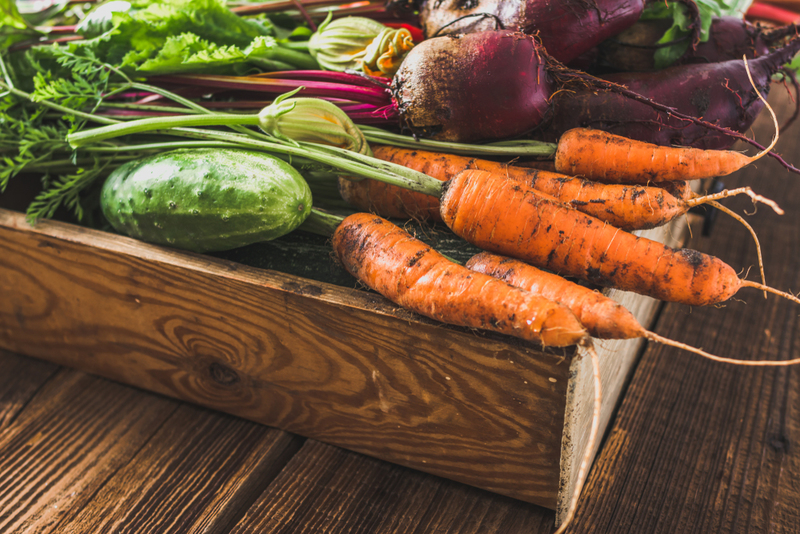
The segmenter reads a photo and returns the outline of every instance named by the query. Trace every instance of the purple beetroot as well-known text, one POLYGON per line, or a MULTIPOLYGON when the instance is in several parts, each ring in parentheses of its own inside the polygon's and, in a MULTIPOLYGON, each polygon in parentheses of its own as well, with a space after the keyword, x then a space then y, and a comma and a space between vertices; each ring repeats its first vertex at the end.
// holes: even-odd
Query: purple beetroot
MULTIPOLYGON (((768 31, 741 18, 728 16, 715 18, 711 22, 708 40, 698 44, 695 50, 689 49, 675 64, 700 63, 715 63, 741 58, 746 55, 749 59, 768 54, 771 46, 793 32, 794 26, 768 31)), ((608 68, 619 71, 644 72, 654 69, 654 55, 659 46, 657 43, 672 22, 667 20, 644 20, 637 23, 620 34, 602 43, 598 48, 598 61, 601 68, 608 68)))
POLYGON ((554 88, 545 69, 546 55, 533 37, 518 32, 506 31, 489 31, 459 35, 451 35, 425 40, 413 48, 406 57, 392 83, 393 97, 401 119, 401 124, 416 135, 438 139, 465 142, 512 137, 529 131, 541 122, 549 107, 549 100, 554 88))
MULTIPOLYGON (((604 80, 617 84, 686 115, 702 119, 707 122, 739 132, 747 131, 763 107, 750 83, 742 59, 718 63, 681 65, 650 73, 621 73, 602 76, 604 80)), ((590 87, 575 91, 562 91, 554 98, 551 117, 533 136, 544 140, 555 141, 566 131, 575 127, 587 127, 605 130, 622 136, 663 145, 676 145, 718 149, 728 148, 736 141, 733 137, 675 117, 614 91, 599 91, 590 87)), ((782 48, 748 62, 756 87, 766 96, 769 90, 771 77, 800 49, 800 39, 795 39, 782 48)))
POLYGON ((495 29, 499 28, 520 31, 530 34, 537 34, 552 57, 565 63, 635 23, 641 16, 646 0, 421 0, 419 4, 421 25, 426 36, 431 37, 440 33, 463 33, 495 29))

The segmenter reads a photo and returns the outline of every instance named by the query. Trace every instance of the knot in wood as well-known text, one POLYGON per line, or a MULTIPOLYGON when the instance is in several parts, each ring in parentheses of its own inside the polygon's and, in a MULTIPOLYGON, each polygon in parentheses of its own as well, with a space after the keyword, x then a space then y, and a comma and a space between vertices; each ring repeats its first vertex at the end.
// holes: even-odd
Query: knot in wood
POLYGON ((224 386, 228 386, 239 382, 238 374, 232 369, 220 363, 215 362, 210 364, 209 371, 211 378, 216 382, 224 386))

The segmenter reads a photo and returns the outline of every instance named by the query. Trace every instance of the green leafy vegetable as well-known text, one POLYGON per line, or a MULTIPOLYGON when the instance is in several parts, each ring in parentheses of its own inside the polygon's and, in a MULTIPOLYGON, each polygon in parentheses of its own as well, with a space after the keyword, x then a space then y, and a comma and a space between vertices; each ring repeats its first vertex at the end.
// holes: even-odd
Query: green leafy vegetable
POLYGON ((7 50, 9 46, 26 39, 40 36, 42 34, 35 30, 20 14, 17 8, 16 3, 12 0, 0 0, 0 51, 7 50))
POLYGON ((308 53, 292 49, 297 47, 288 45, 290 39, 302 37, 302 32, 279 31, 267 18, 242 18, 227 9, 222 0, 164 0, 159 2, 111 2, 93 12, 79 28, 90 39, 69 43, 68 48, 76 55, 93 55, 106 63, 125 69, 128 73, 146 75, 213 72, 221 74, 242 74, 255 68, 261 71, 303 69, 318 69, 317 63, 308 53), (287 37, 280 39, 276 38, 280 32, 287 37), (98 30, 111 27, 97 36, 98 30), (122 9, 127 3, 131 9, 122 9))
MULTIPOLYGON (((643 20, 650 20, 667 19, 672 21, 672 25, 658 42, 658 44, 674 44, 658 49, 654 56, 656 69, 664 68, 672 64, 685 53, 689 45, 690 26, 692 22, 684 5, 677 2, 652 2, 647 5, 641 18, 643 20)), ((742 16, 753 0, 695 0, 699 10, 701 25, 701 42, 707 41, 709 37, 709 28, 714 17, 729 16, 742 16)))
POLYGON ((182 73, 194 73, 213 72, 217 74, 243 74, 252 65, 265 67, 261 70, 318 69, 317 64, 310 55, 283 47, 275 38, 267 36, 256 37, 245 49, 234 46, 219 46, 190 33, 185 33, 178 36, 169 38, 156 56, 146 61, 138 68, 138 72, 147 75, 182 73))
POLYGON ((91 11, 76 27, 76 32, 81 35, 87 38, 94 38, 112 29, 114 25, 113 20, 113 13, 118 12, 130 12, 134 8, 130 2, 123 0, 111 0, 113 1, 103 3, 99 6, 91 11))

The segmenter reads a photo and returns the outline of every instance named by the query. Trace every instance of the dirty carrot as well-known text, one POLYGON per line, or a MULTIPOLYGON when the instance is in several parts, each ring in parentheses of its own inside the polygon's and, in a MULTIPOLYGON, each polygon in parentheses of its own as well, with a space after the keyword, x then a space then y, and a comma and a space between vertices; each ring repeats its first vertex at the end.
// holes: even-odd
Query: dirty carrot
POLYGON ((488 173, 480 171, 464 171, 444 184, 444 193, 441 199, 441 211, 444 222, 458 235, 484 250, 513 257, 555 272, 573 276, 601 285, 641 293, 661 300, 692 305, 706 305, 726 301, 744 287, 752 287, 768 291, 800 303, 797 297, 751 281, 740 280, 732 268, 717 258, 689 249, 673 249, 655 241, 637 236, 567 207, 541 192, 507 181, 497 181, 488 173))
POLYGON ((689 351, 714 361, 739 365, 758 366, 785 366, 800 363, 800 359, 773 361, 766 360, 750 361, 719 357, 688 345, 661 336, 645 329, 627 309, 612 299, 599 292, 571 282, 558 275, 544 271, 518 260, 484 252, 474 256, 466 263, 466 267, 477 272, 490 275, 538 296, 543 297, 563 305, 571 310, 591 335, 603 339, 627 339, 642 338, 689 351))
POLYGON ((738 152, 727 150, 705 150, 693 148, 660 146, 623 137, 598 130, 575 128, 561 135, 555 157, 555 165, 558 172, 604 182, 644 184, 663 181, 702 179, 728 175, 756 161, 771 151, 778 139, 778 126, 777 117, 754 83, 745 57, 744 61, 748 76, 759 99, 763 101, 774 121, 776 132, 770 145, 756 155, 751 157, 738 152))
POLYGON ((490 276, 473 272, 458 264, 452 262, 422 242, 388 221, 372 214, 358 213, 345 218, 336 229, 333 236, 333 247, 341 263, 358 280, 400 306, 430 318, 449 324, 491 330, 552 346, 565 346, 588 343, 590 338, 573 313, 564 307, 541 297, 537 297, 490 276))
POLYGON ((627 309, 612 299, 599 292, 571 282, 560 276, 537 268, 515 259, 490 253, 484 252, 472 257, 465 265, 468 269, 498 278, 520 288, 548 299, 556 301, 569 308, 593 337, 604 339, 629 339, 645 337, 645 330, 627 309))
MULTIPOLYGON (((491 172, 497 176, 520 182, 554 197, 574 208, 625 230, 645 229, 663 225, 688 211, 691 207, 737 194, 748 194, 754 201, 767 202, 775 209, 779 208, 745 187, 705 197, 695 197, 684 181, 670 188, 599 183, 544 170, 509 165, 492 161, 455 155, 387 146, 373 145, 374 157, 401 165, 444 181, 464 170, 475 169, 491 172), (670 190, 675 191, 678 196, 671 194, 670 190)), ((352 181, 340 177, 339 187, 342 198, 359 209, 374 212, 385 217, 406 218, 440 221, 438 201, 431 197, 372 180, 352 181)))
POLYGON ((566 132, 560 137, 555 158, 555 167, 558 172, 601 182, 614 183, 644 184, 663 181, 704 179, 727 175, 744 167, 761 157, 764 152, 752 157, 731 150, 708 150, 693 148, 667 147, 630 139, 599 130, 576 128, 566 132))

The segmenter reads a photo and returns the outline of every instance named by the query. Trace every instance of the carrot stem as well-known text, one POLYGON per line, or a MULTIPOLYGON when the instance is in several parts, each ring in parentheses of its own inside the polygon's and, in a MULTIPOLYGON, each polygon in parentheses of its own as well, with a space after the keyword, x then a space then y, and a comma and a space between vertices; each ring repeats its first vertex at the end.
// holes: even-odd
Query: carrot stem
POLYGON ((326 237, 330 237, 334 232, 344 218, 316 208, 312 208, 311 212, 304 222, 298 228, 298 229, 326 237))
POLYGON ((111 125, 71 134, 67 136, 67 140, 74 149, 89 143, 97 142, 112 138, 155 130, 174 128, 179 128, 199 126, 255 125, 259 124, 259 116, 255 114, 242 115, 220 114, 202 114, 202 115, 158 117, 140 119, 125 123, 111 125))
POLYGON ((423 138, 416 139, 408 136, 394 133, 376 127, 360 125, 359 126, 368 141, 388 145, 416 149, 428 149, 443 152, 471 156, 530 156, 553 159, 557 146, 557 144, 528 140, 519 140, 505 141, 483 144, 470 144, 440 141, 423 138))

